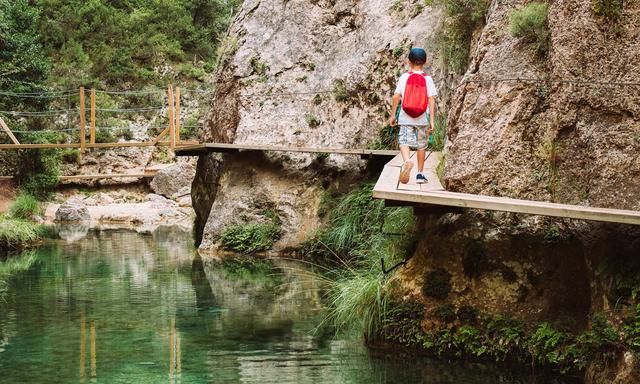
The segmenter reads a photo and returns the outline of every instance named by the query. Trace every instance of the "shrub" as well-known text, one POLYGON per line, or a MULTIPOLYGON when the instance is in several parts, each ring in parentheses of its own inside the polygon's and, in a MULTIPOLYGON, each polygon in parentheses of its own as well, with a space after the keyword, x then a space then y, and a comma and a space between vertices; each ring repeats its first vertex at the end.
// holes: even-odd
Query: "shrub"
POLYGON ((128 128, 123 128, 115 131, 114 132, 114 136, 117 138, 121 138, 128 141, 133 139, 133 132, 128 128))
POLYGON ((66 149, 62 151, 61 150, 60 156, 62 161, 66 163, 76 163, 76 164, 80 162, 80 151, 77 149, 66 149))
POLYGON ((615 22, 619 21, 622 16, 624 8, 624 0, 592 0, 593 10, 594 14, 598 16, 602 17, 611 22, 615 22))
POLYGON ((315 115, 311 113, 306 113, 305 116, 305 120, 309 127, 311 128, 315 128, 321 125, 322 121, 315 115))
POLYGON ((447 126, 446 116, 442 114, 436 114, 435 118, 434 127, 434 131, 431 136, 428 144, 429 148, 428 149, 432 151, 443 151, 446 142, 447 126))
POLYGON ((548 14, 548 4, 539 2, 533 2, 518 10, 513 11, 510 15, 510 31, 513 36, 521 38, 526 42, 532 45, 535 52, 540 56, 546 55, 549 45, 550 33, 547 20, 548 14))
POLYGON ((59 181, 59 161, 60 163, 59 155, 55 149, 34 149, 21 152, 19 156, 20 167, 17 174, 17 178, 22 190, 40 200, 44 200, 48 198, 53 190, 57 185, 59 181))
POLYGON ((425 296, 431 297, 437 299, 445 299, 451 290, 451 274, 443 268, 439 268, 427 272, 424 277, 424 281, 422 291, 425 296))
POLYGON ((434 316, 439 320, 446 323, 450 323, 456 320, 456 316, 455 307, 451 304, 442 304, 438 305, 434 311, 434 316))
POLYGON ((273 223, 244 223, 231 226, 225 229, 222 234, 220 239, 223 246, 226 249, 246 254, 250 254, 271 249, 274 243, 279 239, 281 232, 280 226, 273 223))
POLYGON ((95 135, 95 139, 96 143, 112 143, 116 141, 115 137, 109 129, 97 129, 95 135))
POLYGON ((12 217, 20 219, 31 219, 41 213, 40 205, 37 199, 31 195, 25 192, 21 192, 14 202, 10 209, 10 213, 12 217))
POLYGON ((441 5, 444 9, 447 17, 444 23, 438 28, 437 37, 437 45, 443 59, 445 66, 457 73, 463 73, 466 69, 469 58, 469 53, 473 32, 484 23, 484 18, 490 2, 486 0, 439 0, 441 5))

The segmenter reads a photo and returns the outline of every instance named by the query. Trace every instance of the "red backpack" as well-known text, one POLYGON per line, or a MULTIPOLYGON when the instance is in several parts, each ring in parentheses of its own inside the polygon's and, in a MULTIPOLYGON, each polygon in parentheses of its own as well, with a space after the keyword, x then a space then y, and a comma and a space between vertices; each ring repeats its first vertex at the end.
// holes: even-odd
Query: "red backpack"
POLYGON ((426 78, 427 74, 422 74, 410 72, 406 84, 402 104, 402 108, 410 117, 417 118, 427 111, 428 102, 426 78))

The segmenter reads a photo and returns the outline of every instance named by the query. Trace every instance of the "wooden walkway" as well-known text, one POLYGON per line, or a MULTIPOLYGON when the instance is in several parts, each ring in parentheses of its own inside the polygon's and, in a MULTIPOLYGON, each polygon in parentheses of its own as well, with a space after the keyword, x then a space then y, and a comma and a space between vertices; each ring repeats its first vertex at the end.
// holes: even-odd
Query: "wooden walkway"
POLYGON ((185 145, 175 148, 175 152, 176 156, 197 156, 211 152, 226 153, 233 153, 245 151, 278 152, 322 153, 349 155, 358 155, 364 157, 392 157, 397 155, 399 151, 393 150, 352 149, 338 148, 328 148, 296 147, 274 146, 265 145, 236 144, 207 143, 195 145, 185 145))
POLYGON ((373 197, 386 200, 398 201, 416 205, 435 205, 511 212, 538 215, 630 224, 640 225, 640 211, 636 211, 602 208, 535 201, 480 195, 469 194, 445 191, 437 177, 436 169, 441 158, 441 153, 433 153, 428 158, 425 167, 426 175, 429 181, 427 184, 419 185, 415 184, 416 167, 414 166, 410 183, 405 185, 398 182, 402 160, 399 154, 386 164, 373 190, 373 197))

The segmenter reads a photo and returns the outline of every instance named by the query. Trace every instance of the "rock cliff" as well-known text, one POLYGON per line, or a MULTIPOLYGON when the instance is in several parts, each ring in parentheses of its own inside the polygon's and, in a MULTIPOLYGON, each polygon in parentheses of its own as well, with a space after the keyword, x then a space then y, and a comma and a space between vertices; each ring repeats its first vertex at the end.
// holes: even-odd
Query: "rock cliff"
MULTIPOLYGON (((355 148, 367 147, 377 136, 389 108, 388 101, 408 47, 413 43, 429 47, 438 15, 436 9, 423 7, 422 2, 407 2, 406 7, 395 7, 387 1, 324 0, 307 2, 245 0, 223 44, 225 48, 215 86, 217 90, 200 139, 211 142, 318 147, 355 148)), ((322 183, 363 178, 365 163, 354 156, 267 153, 264 158, 252 156, 228 156, 223 161, 201 158, 192 194, 200 228, 204 228, 201 249, 214 248, 216 236, 224 226, 241 221, 243 212, 256 212, 267 205, 276 211, 283 225, 284 233, 279 248, 297 245, 320 224, 315 211, 322 195, 322 183), (211 173, 219 174, 217 187, 203 188, 200 179, 211 173)))

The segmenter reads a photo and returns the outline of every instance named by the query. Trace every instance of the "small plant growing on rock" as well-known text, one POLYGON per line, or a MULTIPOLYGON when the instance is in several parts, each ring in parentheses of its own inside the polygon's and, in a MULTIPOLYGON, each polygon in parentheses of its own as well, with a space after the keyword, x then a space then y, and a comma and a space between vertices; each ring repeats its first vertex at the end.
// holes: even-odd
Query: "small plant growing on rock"
POLYGON ((96 130, 95 139, 96 143, 111 143, 115 142, 115 138, 111 131, 107 129, 98 129, 96 130))
POLYGON ((234 225, 229 227, 224 230, 220 238, 222 246, 226 249, 246 254, 250 254, 271 249, 274 243, 279 239, 281 232, 280 226, 270 222, 268 223, 246 223, 234 225))
POLYGON ((441 304, 436 307, 434 311, 434 316, 439 320, 445 323, 451 323, 456 320, 456 316, 455 307, 451 304, 441 304))
POLYGON ((550 35, 547 18, 548 18, 548 4, 539 2, 533 2, 518 10, 513 11, 510 15, 510 28, 511 34, 515 37, 522 38, 523 41, 531 45, 538 56, 544 57, 548 50, 550 35))
POLYGON ((311 128, 315 128, 321 125, 322 122, 318 117, 311 113, 307 113, 306 115, 305 113, 305 120, 309 127, 311 128))
POLYGON ((344 102, 348 100, 349 96, 345 81, 343 80, 335 80, 334 83, 333 91, 334 97, 337 102, 344 102))
POLYGON ((451 280, 451 274, 443 268, 439 268, 427 272, 424 277, 424 281, 422 289, 422 293, 426 296, 441 300, 446 298, 452 289, 451 280))
POLYGON ((479 313, 477 309, 470 305, 463 305, 458 308, 456 313, 457 317, 462 323, 469 324, 473 324, 477 321, 479 313))
POLYGON ((593 10, 594 14, 601 17, 610 22, 618 22, 621 18, 623 13, 624 7, 624 0, 592 0, 593 10))

